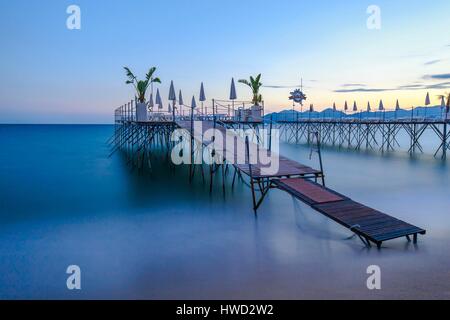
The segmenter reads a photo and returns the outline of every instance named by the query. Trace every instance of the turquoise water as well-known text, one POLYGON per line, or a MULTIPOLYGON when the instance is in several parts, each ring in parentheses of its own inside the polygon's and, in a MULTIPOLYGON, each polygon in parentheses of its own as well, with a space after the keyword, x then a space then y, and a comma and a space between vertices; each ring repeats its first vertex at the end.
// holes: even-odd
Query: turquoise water
MULTIPOLYGON (((200 179, 189 185, 186 168, 178 168, 172 173, 163 161, 155 162, 153 173, 139 173, 130 169, 123 155, 118 153, 109 158, 110 149, 105 143, 114 131, 112 126, 31 126, 0 126, 0 297, 13 299, 144 298, 152 299, 173 298, 195 299, 202 298, 298 299, 303 298, 450 298, 450 171, 449 164, 425 155, 416 160, 403 153, 382 155, 325 148, 323 153, 328 185, 356 200, 427 229, 428 234, 415 246, 401 239, 386 243, 384 250, 367 249, 346 230, 307 208, 280 191, 272 191, 261 208, 257 221, 252 214, 250 192, 244 185, 238 184, 232 192, 228 180, 226 196, 222 195, 220 179, 212 196, 200 179), (382 290, 370 292, 366 286, 366 268, 370 265, 380 265, 382 272, 382 290), (74 264, 81 267, 81 291, 69 291, 66 286, 66 267, 74 264)), ((282 145, 282 154, 315 167, 318 159, 308 160, 309 150, 306 146, 282 145)))

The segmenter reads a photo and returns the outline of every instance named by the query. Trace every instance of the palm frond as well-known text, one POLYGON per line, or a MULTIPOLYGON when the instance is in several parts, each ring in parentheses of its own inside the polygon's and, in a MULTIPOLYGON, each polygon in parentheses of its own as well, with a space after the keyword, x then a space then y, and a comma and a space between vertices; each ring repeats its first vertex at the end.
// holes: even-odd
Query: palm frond
POLYGON ((135 76, 128 67, 124 67, 124 68, 126 72, 126 76, 132 81, 136 80, 136 77, 135 76))
POLYGON ((151 80, 155 71, 156 71, 156 67, 152 67, 152 69, 151 67, 146 75, 146 79, 148 80, 151 80))
POLYGON ((260 83, 261 75, 260 73, 256 78, 256 82, 260 83))
POLYGON ((250 87, 252 87, 251 83, 247 80, 245 79, 241 79, 239 80, 238 81, 238 82, 246 85, 250 87))

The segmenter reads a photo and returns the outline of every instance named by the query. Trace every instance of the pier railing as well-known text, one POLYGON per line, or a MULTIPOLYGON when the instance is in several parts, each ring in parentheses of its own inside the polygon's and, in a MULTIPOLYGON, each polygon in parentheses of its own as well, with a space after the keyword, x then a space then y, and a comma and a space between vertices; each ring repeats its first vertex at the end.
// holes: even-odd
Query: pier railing
MULTIPOLYGON (((174 121, 173 114, 178 119, 190 119, 191 117, 197 120, 229 121, 240 122, 263 122, 264 118, 264 101, 260 106, 256 106, 247 101, 233 101, 217 100, 213 99, 211 104, 202 103, 194 109, 187 105, 171 105, 171 109, 163 110, 156 106, 147 109, 147 117, 146 121, 154 121, 158 122, 163 121, 174 121), (176 110, 173 112, 172 108, 176 110)), ((136 106, 135 101, 131 101, 115 109, 114 114, 115 122, 130 122, 137 121, 136 106)))

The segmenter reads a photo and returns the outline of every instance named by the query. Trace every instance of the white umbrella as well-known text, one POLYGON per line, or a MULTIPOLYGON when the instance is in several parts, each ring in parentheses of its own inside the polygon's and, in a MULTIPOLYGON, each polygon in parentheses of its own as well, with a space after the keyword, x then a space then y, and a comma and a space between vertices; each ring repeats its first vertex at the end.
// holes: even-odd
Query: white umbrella
POLYGON ((153 109, 154 105, 153 97, 153 93, 151 93, 149 99, 148 105, 150 109, 153 109))
MULTIPOLYGON (((430 97, 428 92, 425 100, 425 106, 429 106, 431 103, 430 97)), ((425 119, 427 115, 427 110, 425 107, 425 119)))
POLYGON ((446 105, 444 96, 442 96, 441 99, 441 115, 442 117, 445 109, 446 111, 446 105))
POLYGON ((172 101, 172 105, 173 109, 170 111, 169 112, 173 111, 173 115, 175 115, 175 111, 176 107, 175 108, 176 100, 177 100, 175 91, 173 83, 173 81, 171 81, 169 92, 169 95, 168 100, 172 101))
POLYGON ((160 95, 159 88, 157 90, 155 102, 158 106, 159 109, 162 109, 163 107, 162 100, 160 95))
POLYGON ((172 112, 172 108, 170 102, 168 105, 168 112, 171 113, 172 112))

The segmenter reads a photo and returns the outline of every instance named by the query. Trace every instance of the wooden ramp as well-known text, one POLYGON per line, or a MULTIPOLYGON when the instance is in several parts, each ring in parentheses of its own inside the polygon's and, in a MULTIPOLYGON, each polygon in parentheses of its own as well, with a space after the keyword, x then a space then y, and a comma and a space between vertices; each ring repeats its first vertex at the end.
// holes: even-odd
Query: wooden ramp
POLYGON ((354 201, 330 189, 308 180, 295 178, 297 179, 289 179, 273 180, 272 183, 278 188, 287 192, 326 216, 331 219, 354 232, 366 245, 370 246, 370 242, 375 243, 379 249, 384 241, 405 237, 410 241, 410 236, 412 236, 416 244, 418 233, 423 235, 427 232, 422 229, 354 201))

